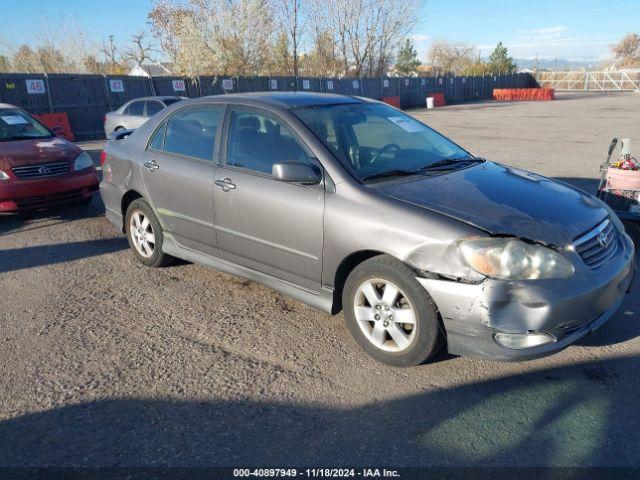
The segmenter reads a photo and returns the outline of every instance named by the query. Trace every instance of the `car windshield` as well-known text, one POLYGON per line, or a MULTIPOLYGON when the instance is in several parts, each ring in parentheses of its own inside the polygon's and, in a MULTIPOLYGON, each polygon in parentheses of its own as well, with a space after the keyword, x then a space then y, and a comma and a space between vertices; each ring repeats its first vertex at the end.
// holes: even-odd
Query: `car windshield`
POLYGON ((470 154, 437 132, 404 113, 383 104, 339 104, 297 108, 293 113, 315 134, 340 162, 353 172, 360 180, 401 175, 414 174, 431 166, 441 168, 455 168, 454 164, 463 164, 457 160, 467 160, 473 158, 470 154))
POLYGON ((4 108, 0 108, 0 141, 23 140, 29 139, 48 138, 54 136, 49 130, 36 121, 24 111, 18 109, 4 108))

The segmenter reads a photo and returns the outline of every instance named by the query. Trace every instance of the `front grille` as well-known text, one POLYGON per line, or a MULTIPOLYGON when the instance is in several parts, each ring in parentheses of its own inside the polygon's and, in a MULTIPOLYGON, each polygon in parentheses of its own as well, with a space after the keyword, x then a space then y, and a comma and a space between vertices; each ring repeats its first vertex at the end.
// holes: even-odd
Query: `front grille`
POLYGON ((12 172, 20 179, 37 179, 61 176, 67 174, 70 169, 70 164, 67 162, 59 162, 55 163, 50 163, 17 167, 12 168, 12 172))
POLYGON ((616 230, 608 218, 606 220, 584 235, 580 237, 572 244, 575 250, 589 268, 596 268, 602 265, 614 255, 618 247, 618 240, 616 230))
POLYGON ((19 208, 38 208, 53 205, 57 203, 78 200, 82 198, 84 191, 81 189, 64 192, 40 196, 24 198, 15 200, 15 202, 19 208))

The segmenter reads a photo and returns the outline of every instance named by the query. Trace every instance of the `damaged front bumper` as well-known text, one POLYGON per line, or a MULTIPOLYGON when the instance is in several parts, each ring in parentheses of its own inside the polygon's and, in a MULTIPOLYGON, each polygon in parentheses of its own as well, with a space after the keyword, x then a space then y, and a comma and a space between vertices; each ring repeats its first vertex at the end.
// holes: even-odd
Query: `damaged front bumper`
POLYGON ((607 263, 593 270, 584 265, 578 265, 575 275, 569 279, 510 281, 490 279, 474 284, 434 278, 417 278, 434 300, 439 309, 446 331, 448 351, 456 355, 505 361, 522 361, 546 356, 561 350, 605 323, 618 309, 635 273, 634 250, 631 240, 626 234, 620 234, 621 247, 607 263), (551 337, 546 343, 527 345, 511 348, 498 341, 500 334, 513 334, 517 337, 541 338, 541 334, 551 337))

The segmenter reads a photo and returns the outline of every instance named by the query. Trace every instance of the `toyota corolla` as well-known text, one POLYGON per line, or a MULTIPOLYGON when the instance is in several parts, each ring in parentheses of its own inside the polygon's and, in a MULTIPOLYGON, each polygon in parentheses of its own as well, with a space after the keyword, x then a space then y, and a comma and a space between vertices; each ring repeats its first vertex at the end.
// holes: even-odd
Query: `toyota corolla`
POLYGON ((93 162, 88 154, 66 140, 59 137, 20 108, 6 104, 0 104, 0 213, 17 212, 71 202, 89 202, 98 192, 98 177, 93 162))
POLYGON ((564 183, 480 158, 405 113, 379 102, 343 96, 301 93, 265 93, 228 95, 187 100, 162 111, 128 137, 107 143, 101 192, 108 219, 127 235, 133 254, 142 264, 158 267, 177 257, 249 278, 327 312, 343 311, 348 327, 358 344, 377 360, 403 367, 423 362, 445 345, 449 353, 503 360, 526 360, 557 352, 605 323, 620 306, 634 273, 634 246, 615 214, 597 198, 564 183))

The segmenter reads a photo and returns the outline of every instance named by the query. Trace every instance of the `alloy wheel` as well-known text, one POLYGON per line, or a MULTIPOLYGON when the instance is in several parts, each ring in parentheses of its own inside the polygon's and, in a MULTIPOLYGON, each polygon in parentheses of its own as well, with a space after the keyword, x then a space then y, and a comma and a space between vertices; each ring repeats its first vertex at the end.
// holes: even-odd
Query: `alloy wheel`
POLYGON ((129 229, 132 241, 136 249, 141 256, 148 258, 152 256, 154 252, 156 243, 155 235, 151 223, 145 214, 139 210, 135 210, 130 217, 129 229))
POLYGON ((375 347, 388 352, 399 352, 407 349, 412 343, 416 334, 416 314, 408 298, 398 286, 389 281, 375 278, 365 281, 357 289, 354 300, 354 313, 359 327, 364 335, 375 347))

